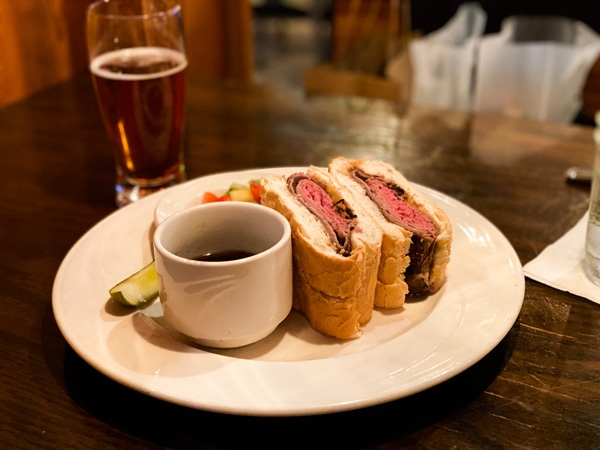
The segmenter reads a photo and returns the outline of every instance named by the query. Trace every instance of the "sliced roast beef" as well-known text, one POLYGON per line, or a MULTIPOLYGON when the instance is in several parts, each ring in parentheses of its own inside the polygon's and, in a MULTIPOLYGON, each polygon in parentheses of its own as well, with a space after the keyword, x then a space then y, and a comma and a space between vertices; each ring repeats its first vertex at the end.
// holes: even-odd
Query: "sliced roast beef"
POLYGON ((440 231, 438 227, 432 219, 412 205, 402 188, 385 180, 381 177, 369 175, 356 168, 352 175, 364 188, 370 199, 376 204, 383 215, 387 220, 407 230, 413 234, 409 251, 410 263, 405 275, 410 292, 417 295, 427 293, 429 286, 429 274, 432 264, 435 242, 440 231))
POLYGON ((287 180, 288 188, 293 195, 312 213, 317 217, 324 226, 337 252, 345 256, 349 256, 352 250, 351 241, 351 234, 356 225, 356 217, 342 199, 334 204, 332 199, 321 184, 312 177, 303 173, 296 173, 289 176, 287 180))

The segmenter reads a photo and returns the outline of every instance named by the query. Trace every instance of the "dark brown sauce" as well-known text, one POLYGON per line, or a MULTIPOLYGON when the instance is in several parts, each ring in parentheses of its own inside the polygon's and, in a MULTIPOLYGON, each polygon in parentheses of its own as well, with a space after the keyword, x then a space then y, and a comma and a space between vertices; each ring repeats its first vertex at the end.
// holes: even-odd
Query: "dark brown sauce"
POLYGON ((195 257, 189 258, 197 261, 214 262, 223 262, 237 260, 249 257, 254 255, 256 253, 249 252, 242 250, 222 250, 218 251, 207 252, 202 254, 195 257))

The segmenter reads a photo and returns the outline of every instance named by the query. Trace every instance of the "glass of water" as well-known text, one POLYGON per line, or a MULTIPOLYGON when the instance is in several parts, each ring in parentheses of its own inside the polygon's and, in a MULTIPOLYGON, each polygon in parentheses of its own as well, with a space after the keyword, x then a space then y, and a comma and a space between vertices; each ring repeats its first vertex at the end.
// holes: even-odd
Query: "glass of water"
POLYGON ((591 280, 596 284, 600 286, 600 111, 596 113, 596 126, 594 131, 595 153, 592 184, 590 198, 589 217, 585 245, 585 260, 584 265, 586 273, 591 280))

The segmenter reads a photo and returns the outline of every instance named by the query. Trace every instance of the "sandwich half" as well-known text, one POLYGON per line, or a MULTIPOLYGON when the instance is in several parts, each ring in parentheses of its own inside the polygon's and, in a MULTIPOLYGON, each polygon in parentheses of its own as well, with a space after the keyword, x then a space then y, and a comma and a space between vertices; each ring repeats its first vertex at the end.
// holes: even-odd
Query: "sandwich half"
POLYGON ((375 300, 375 306, 386 308, 395 308, 403 305, 407 294, 418 296, 433 294, 441 288, 446 279, 446 268, 450 258, 452 231, 450 222, 446 214, 423 194, 414 188, 401 173, 387 163, 366 158, 359 160, 349 160, 341 157, 333 160, 329 166, 329 170, 339 183, 347 186, 354 197, 353 202, 359 205, 369 215, 382 231, 382 245, 375 300))
POLYGON ((292 231, 294 280, 294 307, 305 315, 314 329, 324 334, 343 339, 359 337, 362 332, 361 326, 369 321, 373 311, 382 236, 380 230, 359 206, 354 205, 347 188, 338 184, 326 169, 311 167, 305 172, 293 174, 287 177, 265 176, 261 179, 261 204, 276 210, 286 217, 290 223, 292 231))

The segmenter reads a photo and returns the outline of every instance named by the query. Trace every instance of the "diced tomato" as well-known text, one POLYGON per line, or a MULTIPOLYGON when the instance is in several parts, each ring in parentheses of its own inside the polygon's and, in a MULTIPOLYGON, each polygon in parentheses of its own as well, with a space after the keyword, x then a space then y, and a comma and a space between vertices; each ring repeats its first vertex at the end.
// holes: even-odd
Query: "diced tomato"
POLYGON ((219 197, 214 194, 211 192, 205 192, 203 196, 202 204, 203 203, 209 203, 226 201, 230 201, 231 199, 226 195, 221 196, 219 197))
POLYGON ((261 200, 260 199, 261 186, 259 182, 251 182, 250 185, 250 189, 255 202, 260 204, 261 200))

